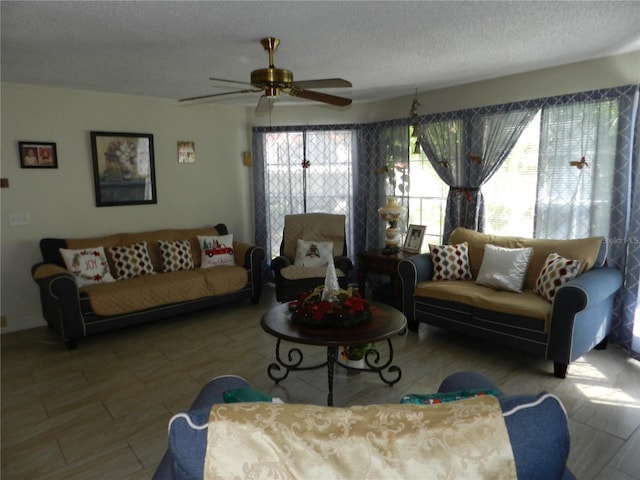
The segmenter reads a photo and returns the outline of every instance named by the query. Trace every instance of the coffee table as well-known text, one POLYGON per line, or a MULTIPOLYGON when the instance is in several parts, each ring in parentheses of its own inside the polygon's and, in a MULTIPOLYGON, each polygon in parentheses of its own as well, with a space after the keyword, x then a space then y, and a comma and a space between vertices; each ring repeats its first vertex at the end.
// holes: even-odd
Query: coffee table
POLYGON ((401 377, 401 369, 393 364, 393 349, 391 338, 406 331, 406 317, 398 310, 390 306, 374 302, 371 305, 372 314, 371 319, 353 327, 341 328, 303 325, 292 322, 288 304, 278 305, 264 314, 261 320, 263 330, 277 338, 275 355, 277 361, 268 365, 268 376, 277 383, 286 379, 290 371, 310 370, 327 366, 329 392, 326 405, 333 406, 333 378, 336 364, 347 369, 351 368, 338 360, 338 350, 340 346, 374 343, 386 340, 389 353, 385 362, 376 347, 369 351, 365 358, 365 367, 357 371, 377 372, 382 381, 389 385, 397 383, 401 377), (323 346, 327 348, 327 360, 319 364, 303 366, 303 352, 295 346, 289 350, 285 359, 281 356, 280 349, 282 341, 315 346, 323 346))

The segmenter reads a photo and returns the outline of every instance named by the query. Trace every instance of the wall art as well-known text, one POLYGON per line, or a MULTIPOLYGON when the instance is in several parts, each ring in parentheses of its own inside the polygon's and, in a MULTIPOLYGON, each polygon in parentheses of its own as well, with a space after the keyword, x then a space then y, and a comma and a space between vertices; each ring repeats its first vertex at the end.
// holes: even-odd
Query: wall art
POLYGON ((154 162, 153 134, 90 131, 93 162, 96 206, 113 206, 151 204, 157 204, 154 162))

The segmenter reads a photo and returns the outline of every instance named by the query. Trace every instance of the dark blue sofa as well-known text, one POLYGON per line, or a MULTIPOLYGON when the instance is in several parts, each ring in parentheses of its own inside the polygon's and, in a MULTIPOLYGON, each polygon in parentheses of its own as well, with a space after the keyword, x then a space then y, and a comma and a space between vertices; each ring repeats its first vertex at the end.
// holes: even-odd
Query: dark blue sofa
MULTIPOLYGON (((505 395, 497 391, 514 457, 518 480, 576 480, 566 466, 570 443, 566 414, 560 401, 554 396, 547 394, 505 395)), ((172 423, 169 435, 169 447, 155 473, 152 480, 189 480, 202 478, 203 474, 207 434, 206 428, 200 430, 189 427, 186 416, 172 423)), ((201 426, 207 423, 211 406, 223 402, 223 393, 230 389, 251 387, 244 379, 236 376, 223 376, 212 380, 204 386, 187 413, 189 421, 201 426)), ((439 388, 440 393, 476 390, 499 390, 490 380, 477 372, 459 372, 444 379, 439 388)))

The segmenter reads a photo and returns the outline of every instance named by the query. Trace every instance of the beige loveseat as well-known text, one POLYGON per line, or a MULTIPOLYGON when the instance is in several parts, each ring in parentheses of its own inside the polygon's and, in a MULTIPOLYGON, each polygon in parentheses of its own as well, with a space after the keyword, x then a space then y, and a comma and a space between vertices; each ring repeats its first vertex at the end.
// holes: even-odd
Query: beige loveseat
POLYGON ((511 346, 553 361, 555 375, 564 379, 568 364, 598 345, 604 348, 611 326, 614 295, 622 284, 622 274, 617 270, 606 266, 606 243, 603 236, 568 240, 536 239, 482 234, 469 229, 457 228, 450 236, 448 245, 466 245, 468 259, 453 259, 452 264, 468 262, 468 278, 434 281, 442 264, 434 264, 432 253, 412 256, 400 262, 398 267, 403 285, 403 311, 407 318, 410 329, 418 329, 419 321, 511 346), (482 275, 490 280, 482 284, 477 283, 485 257, 487 244, 491 255, 502 251, 507 259, 517 249, 532 248, 530 259, 524 268, 521 291, 509 291, 517 274, 517 268, 505 268, 506 274, 482 275), (549 255, 554 253, 572 262, 565 270, 575 269, 576 277, 563 283, 550 274, 539 279, 542 270, 549 261, 549 255))
POLYGON ((224 223, 212 227, 189 229, 169 229, 136 233, 121 233, 98 238, 72 239, 45 238, 39 242, 43 261, 32 267, 32 275, 39 287, 43 315, 49 326, 59 333, 68 349, 75 348, 79 338, 115 329, 169 317, 245 298, 257 303, 261 294, 262 278, 261 270, 265 255, 264 248, 234 240, 232 245, 221 245, 220 249, 233 259, 228 261, 229 265, 201 268, 203 257, 198 237, 221 237, 229 234, 224 223), (85 285, 72 274, 62 255, 63 252, 84 252, 102 246, 108 264, 99 273, 104 280, 85 285), (124 279, 119 279, 122 268, 127 269, 127 263, 136 264, 139 260, 126 255, 114 260, 111 248, 143 244, 148 252, 147 272, 138 272, 124 279), (161 241, 170 246, 182 244, 183 250, 179 255, 169 250, 161 253, 161 241), (188 264, 177 266, 175 256, 189 259, 188 264))

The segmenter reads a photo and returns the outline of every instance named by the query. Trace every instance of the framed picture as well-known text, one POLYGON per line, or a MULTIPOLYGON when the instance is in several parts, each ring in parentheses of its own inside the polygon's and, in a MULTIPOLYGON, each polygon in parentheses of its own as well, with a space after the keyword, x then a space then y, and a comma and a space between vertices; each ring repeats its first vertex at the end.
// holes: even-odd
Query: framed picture
POLYGON ((418 253, 420 252, 426 228, 425 226, 411 224, 408 229, 403 250, 409 252, 418 253))
POLYGON ((154 161, 153 135, 149 134, 90 131, 94 176, 96 206, 115 206, 149 204, 157 204, 154 161))
POLYGON ((195 163, 195 143, 192 141, 177 141, 178 157, 178 163, 195 163))
POLYGON ((58 162, 57 157, 56 144, 51 142, 41 142, 19 141, 19 155, 21 168, 58 168, 58 162))

